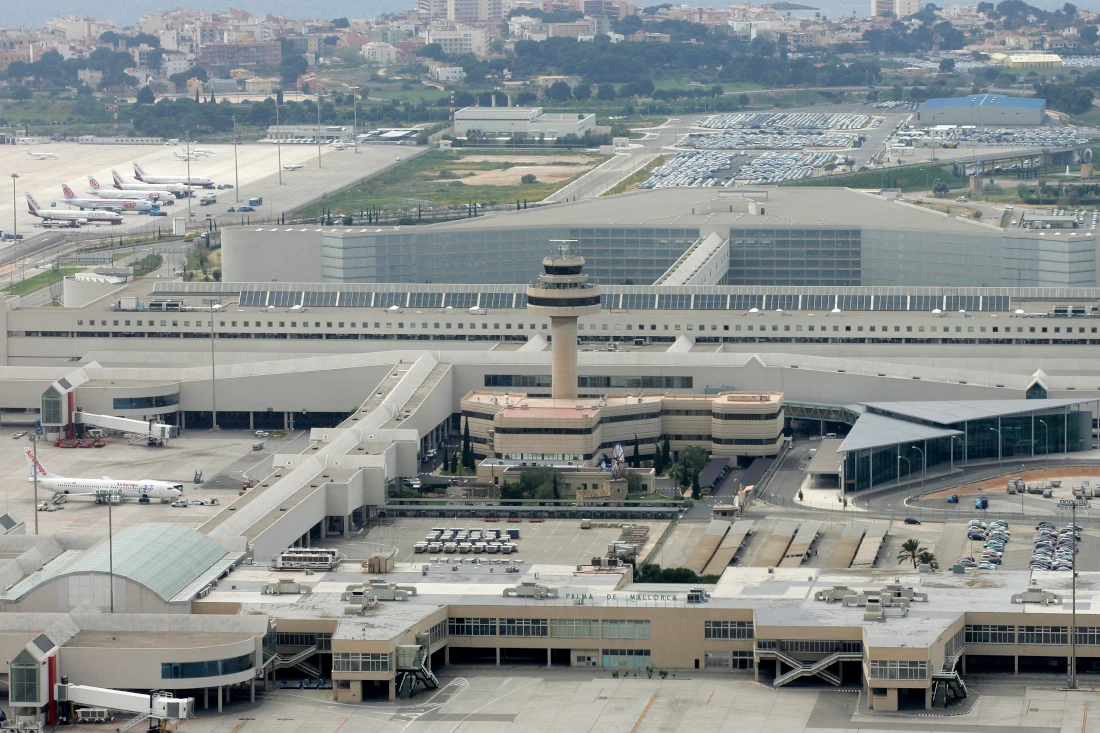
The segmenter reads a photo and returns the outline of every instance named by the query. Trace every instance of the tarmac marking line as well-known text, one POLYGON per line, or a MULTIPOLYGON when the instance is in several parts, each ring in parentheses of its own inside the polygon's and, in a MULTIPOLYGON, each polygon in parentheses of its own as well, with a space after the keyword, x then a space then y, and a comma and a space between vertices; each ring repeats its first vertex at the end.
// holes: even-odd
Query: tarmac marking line
POLYGON ((638 730, 647 714, 654 702, 657 696, 656 691, 652 696, 632 730, 631 733, 637 733, 638 730))

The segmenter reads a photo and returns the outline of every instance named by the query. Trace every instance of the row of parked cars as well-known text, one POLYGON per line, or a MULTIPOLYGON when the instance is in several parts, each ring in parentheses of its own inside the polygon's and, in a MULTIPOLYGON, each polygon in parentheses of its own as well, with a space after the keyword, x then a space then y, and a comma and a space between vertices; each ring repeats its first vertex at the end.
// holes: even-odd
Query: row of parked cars
POLYGON ((967 523, 968 540, 985 542, 980 556, 977 560, 972 556, 960 558, 957 564, 967 567, 976 567, 981 570, 995 570, 1003 561, 1003 552, 1011 537, 1008 523, 1003 520, 995 520, 989 523, 976 519, 972 519, 967 523))
POLYGON ((863 113, 830 113, 808 112, 791 112, 787 113, 732 113, 715 115, 695 125, 710 129, 758 129, 763 128, 801 130, 856 130, 865 128, 870 124, 872 117, 863 113))
POLYGON ((1069 524, 1057 529, 1053 522, 1041 521, 1036 528, 1035 548, 1029 566, 1031 570, 1072 571, 1074 555, 1079 551, 1077 544, 1080 540, 1080 525, 1069 524))
POLYGON ((793 131, 775 130, 728 130, 722 133, 703 135, 692 135, 680 140, 680 146, 703 150, 731 150, 740 149, 743 155, 745 150, 801 150, 805 148, 847 148, 851 146, 855 136, 850 133, 842 133, 818 130, 793 131))

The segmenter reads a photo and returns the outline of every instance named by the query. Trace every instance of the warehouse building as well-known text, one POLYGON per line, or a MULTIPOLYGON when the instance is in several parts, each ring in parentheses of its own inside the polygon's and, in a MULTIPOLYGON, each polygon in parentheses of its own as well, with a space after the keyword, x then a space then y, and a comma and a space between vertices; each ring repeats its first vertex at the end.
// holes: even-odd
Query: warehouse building
POLYGON ((454 112, 454 136, 463 138, 472 132, 482 136, 497 137, 511 137, 519 133, 534 138, 556 139, 570 134, 580 137, 587 133, 596 131, 596 116, 590 113, 544 113, 542 107, 467 107, 454 112))
POLYGON ((1016 97, 996 94, 976 94, 963 97, 929 99, 921 105, 916 120, 923 126, 945 125, 1010 126, 1036 126, 1044 123, 1046 115, 1046 105, 1044 99, 1016 97))

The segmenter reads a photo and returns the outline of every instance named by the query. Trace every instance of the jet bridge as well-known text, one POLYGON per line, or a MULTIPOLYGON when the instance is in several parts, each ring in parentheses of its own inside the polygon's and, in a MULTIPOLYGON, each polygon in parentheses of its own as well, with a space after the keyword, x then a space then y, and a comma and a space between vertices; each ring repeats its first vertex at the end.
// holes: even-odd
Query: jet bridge
POLYGON ((179 434, 179 428, 174 425, 159 423, 153 420, 145 421, 107 415, 102 415, 80 411, 73 411, 72 416, 74 424, 119 431, 137 436, 148 441, 152 444, 162 445, 179 434))
POLYGON ((85 706, 130 713, 137 716, 118 729, 122 733, 132 729, 148 720, 151 728, 163 729, 166 723, 193 717, 194 707, 194 698, 177 698, 165 691, 155 691, 145 694, 73 684, 68 683, 65 677, 62 682, 55 684, 55 700, 59 705, 61 722, 71 723, 73 706, 85 706))

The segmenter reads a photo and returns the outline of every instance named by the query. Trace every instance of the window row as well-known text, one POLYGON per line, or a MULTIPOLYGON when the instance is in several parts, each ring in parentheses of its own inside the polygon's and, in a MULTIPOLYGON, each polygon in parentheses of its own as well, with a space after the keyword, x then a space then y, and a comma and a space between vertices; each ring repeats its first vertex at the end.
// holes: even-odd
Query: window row
POLYGON ((227 659, 195 662, 167 663, 162 663, 162 679, 189 679, 213 677, 246 671, 254 666, 253 653, 227 659))
MULTIPOLYGON (((1004 644, 1016 644, 1065 645, 1069 643, 1069 629, 1065 626, 966 625, 965 630, 965 643, 1004 644)), ((1076 628, 1076 644, 1100 647, 1100 627, 1083 626, 1076 628)))
POLYGON ((752 639, 754 635, 753 623, 749 621, 704 621, 704 638, 709 639, 752 639))
POLYGON ((388 672, 391 668, 391 653, 342 653, 338 652, 333 654, 333 672, 388 672))
POLYGON ((751 651, 705 651, 705 669, 738 669, 751 670, 754 666, 754 657, 751 651))
POLYGON ((447 632, 454 636, 493 636, 498 635, 512 637, 595 638, 617 639, 650 639, 650 620, 552 619, 532 619, 452 618, 447 621, 447 632))
POLYGON ((928 679, 928 666, 926 661, 882 660, 870 660, 869 665, 871 679, 898 680, 923 680, 928 679))

